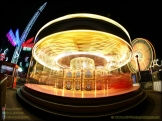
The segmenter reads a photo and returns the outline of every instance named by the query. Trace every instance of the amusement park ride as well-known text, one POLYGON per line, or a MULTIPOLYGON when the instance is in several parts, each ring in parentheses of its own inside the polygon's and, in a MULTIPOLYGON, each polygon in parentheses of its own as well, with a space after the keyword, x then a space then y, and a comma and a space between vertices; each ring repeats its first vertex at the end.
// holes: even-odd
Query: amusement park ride
MULTIPOLYGON (((143 72, 148 73, 145 75, 150 76, 149 68, 154 71, 152 63, 156 58, 154 47, 152 45, 149 41, 143 38, 138 38, 132 41, 130 39, 128 32, 118 23, 108 18, 98 15, 92 14, 81 13, 77 14, 71 14, 53 20, 43 26, 36 35, 35 40, 37 40, 32 50, 32 56, 31 60, 32 66, 29 67, 26 84, 18 89, 17 93, 21 99, 27 102, 32 102, 31 105, 47 112, 57 115, 71 117, 97 117, 115 114, 131 108, 137 105, 145 99, 147 95, 143 89, 150 86, 151 78, 144 84, 143 80, 144 80, 143 72), (112 28, 119 32, 113 33, 110 29, 108 30, 105 28, 112 28), (104 26, 102 22, 105 22, 104 26), (135 77, 133 81, 133 76, 135 77)), ((161 81, 157 80, 152 83, 154 90, 161 91, 161 87, 159 87, 161 81)))
MULTIPOLYGON (((17 64, 20 53, 22 48, 27 49, 27 47, 32 48, 32 55, 27 74, 26 83, 17 89, 17 94, 19 98, 36 108, 56 115, 72 117, 97 117, 115 114, 129 109, 141 103, 147 96, 144 90, 151 83, 154 90, 157 91, 162 91, 162 87, 160 85, 162 81, 161 76, 162 62, 160 66, 157 63, 155 50, 152 44, 147 39, 141 38, 137 38, 132 41, 126 29, 116 21, 106 17, 94 14, 85 13, 71 14, 60 17, 51 21, 46 24, 37 32, 36 36, 30 39, 25 42, 27 36, 32 26, 39 15, 46 5, 45 2, 38 10, 30 21, 20 39, 18 29, 15 37, 11 29, 7 35, 7 36, 12 45, 16 47, 12 59, 10 63, 17 64), (34 39, 34 43, 30 43, 33 41, 34 39)), ((1 72, 4 72, 5 63, 2 61, 1 68, 1 72)), ((1 61, 4 60, 4 56, 1 56, 1 61)))

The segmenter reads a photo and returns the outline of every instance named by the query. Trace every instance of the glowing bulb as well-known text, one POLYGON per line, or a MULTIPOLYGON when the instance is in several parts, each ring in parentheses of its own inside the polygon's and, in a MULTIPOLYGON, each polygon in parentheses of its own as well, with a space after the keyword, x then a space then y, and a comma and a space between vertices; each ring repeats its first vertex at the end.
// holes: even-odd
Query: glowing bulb
POLYGON ((23 71, 22 68, 18 68, 18 71, 21 72, 23 71))

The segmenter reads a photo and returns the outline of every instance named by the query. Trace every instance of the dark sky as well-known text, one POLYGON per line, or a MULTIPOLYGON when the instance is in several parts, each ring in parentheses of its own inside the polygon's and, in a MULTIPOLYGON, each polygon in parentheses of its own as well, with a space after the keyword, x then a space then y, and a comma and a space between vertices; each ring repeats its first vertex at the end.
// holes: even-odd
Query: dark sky
MULTIPOLYGON (((129 33, 132 40, 136 38, 144 38, 149 40, 153 45, 155 49, 157 58, 162 60, 162 46, 161 41, 162 43, 161 25, 162 21, 161 18, 162 14, 161 10, 162 6, 161 2, 155 2, 155 0, 151 2, 151 0, 148 2, 129 2, 125 0, 125 2, 118 0, 63 0, 54 0, 54 2, 48 0, 45 8, 36 21, 31 30, 27 38, 27 39, 32 37, 36 35, 37 31, 45 24, 51 20, 55 19, 55 18, 63 16, 67 14, 76 13, 90 13, 99 14, 110 18, 116 21, 126 28, 129 33)), ((9 44, 6 37, 6 33, 11 29, 15 32, 17 28, 19 28, 20 36, 24 30, 30 20, 34 14, 41 5, 47 1, 29 1, 25 0, 21 1, 12 1, 2 0, 1 5, 1 29, 0 48, 7 43, 9 44)))

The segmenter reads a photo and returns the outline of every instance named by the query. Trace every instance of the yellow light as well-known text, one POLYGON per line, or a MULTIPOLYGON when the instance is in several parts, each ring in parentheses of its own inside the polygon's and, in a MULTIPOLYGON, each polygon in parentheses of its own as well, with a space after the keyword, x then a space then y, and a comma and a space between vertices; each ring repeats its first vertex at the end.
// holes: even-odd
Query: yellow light
POLYGON ((113 24, 121 29, 125 32, 128 37, 130 41, 131 44, 131 39, 128 32, 127 31, 124 27, 117 22, 109 18, 99 15, 87 13, 75 13, 77 14, 72 14, 66 15, 62 17, 60 17, 49 22, 42 27, 38 32, 39 33, 37 33, 35 38, 37 38, 37 37, 42 30, 54 23, 56 23, 60 21, 67 20, 65 19, 78 18, 89 18, 96 19, 107 22, 113 24))
POLYGON ((59 55, 55 57, 56 64, 61 67, 64 68, 66 67, 60 65, 58 62, 59 59, 65 57, 65 56, 76 55, 83 55, 84 54, 89 55, 93 55, 98 56, 105 59, 107 62, 108 60, 108 58, 100 53, 84 52, 71 52, 67 53, 64 53, 59 55))
MULTIPOLYGON (((129 43, 125 41, 121 38, 112 34, 104 32, 91 30, 68 30, 70 31, 65 31, 52 34, 43 38, 37 42, 33 48, 32 52, 33 56, 39 63, 48 67, 49 68, 54 69, 56 68, 56 64, 60 66, 60 67, 64 67, 61 65, 59 65, 57 61, 61 58, 65 57, 66 56, 83 54, 90 55, 94 55, 104 59, 108 62, 112 62, 114 61, 116 62, 109 65, 118 64, 115 68, 120 67, 126 64, 132 57, 132 48, 129 44, 129 43), (53 66, 52 64, 55 60, 55 64, 53 66)), ((114 69, 113 66, 112 69, 114 69)))

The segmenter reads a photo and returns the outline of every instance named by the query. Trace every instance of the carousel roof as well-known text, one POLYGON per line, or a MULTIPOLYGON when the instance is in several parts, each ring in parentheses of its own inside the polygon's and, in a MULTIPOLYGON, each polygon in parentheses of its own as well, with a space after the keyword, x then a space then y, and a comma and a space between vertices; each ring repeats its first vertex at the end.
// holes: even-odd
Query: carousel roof
POLYGON ((36 61, 45 66, 54 70, 57 66, 65 68, 70 68, 70 62, 73 58, 80 57, 85 57, 93 59, 96 67, 105 67, 110 70, 118 68, 124 65, 129 62, 132 57, 132 48, 130 44, 131 42, 130 37, 128 33, 125 28, 118 23, 111 19, 102 16, 91 14, 71 14, 53 20, 48 23, 41 28, 38 32, 35 38, 35 46, 33 47, 32 54, 36 61), (91 24, 86 25, 90 22, 91 24), (93 23, 95 19, 95 24, 93 23))

